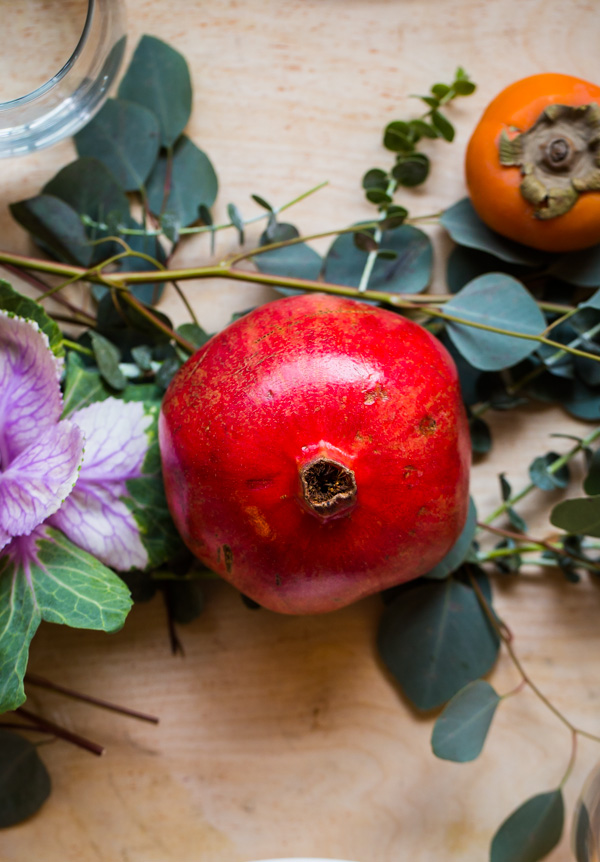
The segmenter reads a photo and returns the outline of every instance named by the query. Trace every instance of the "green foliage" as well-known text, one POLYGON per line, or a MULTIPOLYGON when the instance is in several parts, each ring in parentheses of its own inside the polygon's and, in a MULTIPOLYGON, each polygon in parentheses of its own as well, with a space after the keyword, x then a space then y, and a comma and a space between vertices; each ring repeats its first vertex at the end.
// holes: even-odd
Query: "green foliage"
POLYGON ((45 249, 59 260, 88 267, 92 261, 93 249, 77 211, 58 197, 48 194, 42 194, 10 205, 10 210, 14 219, 29 232, 41 248, 45 249))
POLYGON ((9 556, 0 557, 0 711, 15 709, 24 701, 23 678, 26 667, 29 644, 42 619, 48 622, 63 624, 73 627, 113 631, 121 628, 131 605, 129 593, 121 579, 92 556, 74 545, 61 533, 48 527, 38 528, 35 538, 36 560, 26 570, 9 556))
POLYGON ((495 835, 491 847, 490 862, 537 862, 545 857, 558 843, 562 835, 564 820, 564 803, 561 789, 540 794, 531 798, 513 812, 503 823, 495 835))
POLYGON ((37 812, 49 796, 51 789, 50 777, 38 753, 37 747, 20 735, 0 728, 0 762, 2 766, 0 773, 0 829, 11 827, 25 820, 37 812))
POLYGON ((435 723, 432 735, 432 748, 435 755, 440 758, 457 762, 467 762, 476 759, 481 752, 494 715, 501 699, 490 684, 483 680, 476 680, 463 688, 450 700, 435 723))
POLYGON ((155 214, 168 213, 178 226, 187 226, 200 220, 200 207, 210 208, 216 199, 218 190, 218 180, 214 169, 207 155, 201 150, 186 136, 182 135, 174 146, 173 151, 161 154, 153 168, 147 182, 147 194, 150 210, 155 214), (168 194, 164 197, 168 179, 168 194))
MULTIPOLYGON (((441 582, 435 580, 419 582, 399 594, 384 611, 378 634, 378 648, 383 661, 406 695, 418 709, 429 710, 444 704, 467 684, 479 678, 490 670, 496 659, 498 651, 498 638, 479 602, 475 591, 452 575, 441 582)), ((485 576, 480 573, 479 578, 488 590, 485 576)))
MULTIPOLYGON (((463 320, 527 335, 541 335, 546 325, 545 319, 536 302, 517 280, 503 274, 489 273, 479 277, 465 286, 445 304, 444 313, 463 320)), ((537 342, 461 324, 453 321, 448 321, 447 326, 449 335, 455 346, 471 365, 482 370, 499 370, 518 364, 537 349, 537 342)))
POLYGON ((129 66, 120 84, 118 92, 119 98, 136 103, 146 108, 156 116, 160 131, 160 142, 163 147, 169 147, 173 145, 185 127, 190 117, 192 104, 192 86, 187 62, 181 54, 162 41, 152 36, 144 35, 139 41, 129 66))
POLYGON ((119 363, 121 358, 119 349, 102 335, 94 330, 90 330, 90 337, 95 360, 101 377, 109 386, 118 391, 124 390, 127 382, 125 377, 119 367, 119 363))
POLYGON ((557 470, 550 470, 551 465, 558 460, 559 456, 556 452, 550 452, 534 459, 529 468, 529 473, 531 480, 536 486, 542 490, 550 491, 567 487, 569 480, 569 470, 567 464, 557 470))
POLYGON ((0 278, 0 309, 12 315, 35 321, 41 331, 48 337, 49 345, 53 353, 58 356, 64 356, 63 337, 57 324, 39 304, 15 291, 9 283, 0 278))
POLYGON ((575 498, 560 502, 552 509, 550 520, 553 525, 573 534, 582 534, 587 536, 600 537, 600 495, 591 497, 575 498))
POLYGON ((142 188, 157 158, 160 144, 159 139, 159 126, 156 114, 141 105, 119 99, 108 99, 98 113, 74 138, 79 157, 91 157, 99 160, 108 168, 125 191, 136 191, 142 188))

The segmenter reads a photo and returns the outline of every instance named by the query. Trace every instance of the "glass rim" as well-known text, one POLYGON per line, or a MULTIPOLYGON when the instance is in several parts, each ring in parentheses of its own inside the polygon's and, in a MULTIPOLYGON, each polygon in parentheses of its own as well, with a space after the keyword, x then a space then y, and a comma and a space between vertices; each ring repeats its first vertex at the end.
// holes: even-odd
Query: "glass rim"
POLYGON ((69 57, 63 65, 52 77, 36 88, 28 93, 6 101, 0 101, 0 112, 27 104, 44 95, 60 82, 72 67, 81 54, 86 44, 91 28, 96 0, 88 0, 86 16, 81 35, 74 49, 69 57))

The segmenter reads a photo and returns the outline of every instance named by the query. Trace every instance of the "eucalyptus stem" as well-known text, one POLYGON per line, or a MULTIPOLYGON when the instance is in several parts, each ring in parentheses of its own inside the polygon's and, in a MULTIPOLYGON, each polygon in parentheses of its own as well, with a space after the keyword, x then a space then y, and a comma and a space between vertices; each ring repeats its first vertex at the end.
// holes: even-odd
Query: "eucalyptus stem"
MULTIPOLYGON (((369 281, 378 256, 378 250, 376 249, 369 252, 367 258, 358 287, 358 292, 363 293, 367 290, 369 281)), ((386 190, 386 196, 392 197, 397 188, 398 184, 395 179, 391 179, 386 190)), ((373 239, 378 246, 384 234, 379 224, 375 227, 373 239)), ((388 209, 386 206, 381 212, 378 221, 381 222, 387 217, 388 209)))
MULTIPOLYGON (((544 539, 535 538, 527 534, 523 534, 501 528, 479 521, 476 527, 498 535, 524 544, 512 549, 493 549, 496 551, 503 550, 507 552, 505 556, 518 553, 539 550, 546 550, 556 554, 568 557, 580 566, 592 571, 600 572, 600 563, 595 563, 575 553, 561 544, 556 545, 549 541, 544 539)), ((479 557, 481 562, 492 559, 494 552, 492 551, 479 557)))
POLYGON ((62 338, 62 346, 86 356, 93 357, 94 355, 93 351, 76 342, 74 342, 66 338, 62 338))
POLYGON ((544 695, 525 670, 514 648, 511 635, 507 634, 508 629, 491 608, 482 592, 480 587, 470 570, 469 575, 471 585, 485 614, 496 633, 505 646, 512 661, 523 681, 539 699, 555 716, 562 723, 575 735, 580 735, 600 743, 600 736, 591 733, 578 728, 544 695))
MULTIPOLYGON (((600 437, 600 427, 598 427, 580 441, 569 451, 555 460, 547 468, 548 472, 552 474, 556 473, 570 461, 573 457, 600 437)), ((503 514, 526 496, 537 487, 534 482, 530 482, 520 491, 512 495, 493 511, 483 522, 482 527, 487 526, 498 517, 503 514)))

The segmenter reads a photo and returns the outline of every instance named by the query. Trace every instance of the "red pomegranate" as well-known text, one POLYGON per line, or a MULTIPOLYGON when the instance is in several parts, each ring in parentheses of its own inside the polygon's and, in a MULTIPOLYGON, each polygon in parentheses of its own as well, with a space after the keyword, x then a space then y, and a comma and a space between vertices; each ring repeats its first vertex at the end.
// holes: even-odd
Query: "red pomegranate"
POLYGON ((262 606, 284 613, 299 614, 330 612, 372 593, 423 575, 442 559, 460 534, 467 514, 470 441, 454 364, 442 345, 422 327, 392 312, 346 299, 311 293, 277 300, 253 311, 213 337, 176 374, 165 395, 158 427, 166 493, 172 515, 185 543, 198 558, 262 606))

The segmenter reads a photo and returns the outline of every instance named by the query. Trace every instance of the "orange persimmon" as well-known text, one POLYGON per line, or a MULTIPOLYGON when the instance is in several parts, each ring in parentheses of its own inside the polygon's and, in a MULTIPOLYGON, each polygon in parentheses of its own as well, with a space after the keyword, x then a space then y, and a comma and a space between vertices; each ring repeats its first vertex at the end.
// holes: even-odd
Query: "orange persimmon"
POLYGON ((572 76, 546 73, 521 79, 500 92, 487 108, 472 135, 466 151, 466 181, 472 203, 480 218, 493 230, 511 239, 540 250, 562 252, 582 249, 600 242, 600 87, 572 76))

